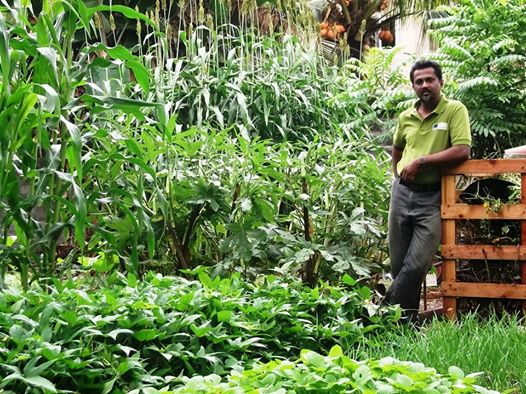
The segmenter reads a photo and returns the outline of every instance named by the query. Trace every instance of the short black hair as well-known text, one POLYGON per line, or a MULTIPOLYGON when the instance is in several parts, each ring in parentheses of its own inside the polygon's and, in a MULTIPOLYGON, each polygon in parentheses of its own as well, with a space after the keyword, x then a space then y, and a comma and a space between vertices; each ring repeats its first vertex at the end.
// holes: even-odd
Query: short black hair
POLYGON ((411 83, 414 83, 414 71, 419 70, 427 68, 433 68, 435 72, 435 73, 439 80, 442 80, 442 71, 441 67, 437 62, 430 60, 418 60, 420 61, 415 62, 411 68, 409 76, 410 76, 410 79, 411 83))

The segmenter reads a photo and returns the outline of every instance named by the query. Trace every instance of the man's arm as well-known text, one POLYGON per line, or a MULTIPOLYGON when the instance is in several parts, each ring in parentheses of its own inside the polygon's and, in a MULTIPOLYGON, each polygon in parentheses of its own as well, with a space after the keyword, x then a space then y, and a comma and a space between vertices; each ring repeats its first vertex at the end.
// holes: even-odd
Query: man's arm
POLYGON ((397 171, 397 165, 399 161, 400 161, 402 157, 403 149, 401 149, 393 145, 392 148, 392 170, 395 178, 396 178, 400 177, 397 171))
MULTIPOLYGON (((418 173, 425 167, 432 166, 440 167, 452 165, 461 162, 470 158, 470 147, 467 145, 455 145, 443 151, 424 156, 412 162, 403 169, 400 175, 401 181, 413 181, 418 173)), ((394 147, 393 149, 393 164, 394 162, 394 147)))

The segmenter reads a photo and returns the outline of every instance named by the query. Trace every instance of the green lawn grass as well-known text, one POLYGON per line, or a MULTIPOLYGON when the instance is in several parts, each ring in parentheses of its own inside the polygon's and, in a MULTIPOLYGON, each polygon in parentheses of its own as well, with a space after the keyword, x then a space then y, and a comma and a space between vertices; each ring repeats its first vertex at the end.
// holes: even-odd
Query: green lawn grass
POLYGON ((507 316, 499 318, 494 316, 484 320, 479 319, 474 313, 460 317, 456 322, 436 319, 418 329, 411 327, 404 327, 374 340, 361 343, 359 347, 352 350, 350 356, 356 359, 373 358, 392 356, 402 360, 421 362, 430 367, 436 368, 439 373, 445 373, 451 365, 455 365, 467 373, 483 372, 480 384, 493 389, 515 393, 526 393, 526 328, 523 320, 515 316, 507 316))

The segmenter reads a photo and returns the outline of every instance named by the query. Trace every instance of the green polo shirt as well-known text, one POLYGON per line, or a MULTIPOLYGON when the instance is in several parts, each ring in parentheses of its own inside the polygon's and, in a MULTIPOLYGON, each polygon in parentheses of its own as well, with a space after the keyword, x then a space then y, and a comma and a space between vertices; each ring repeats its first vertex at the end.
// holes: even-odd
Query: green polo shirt
MULTIPOLYGON (((454 145, 466 145, 471 146, 471 137, 469 117, 466 107, 460 102, 455 100, 448 100, 443 94, 437 106, 428 117, 423 120, 417 112, 418 100, 413 107, 406 110, 400 114, 398 125, 393 138, 393 145, 403 151, 402 157, 397 166, 398 175, 403 168, 417 158, 442 151, 454 145)), ((415 179, 415 183, 425 184, 439 182, 440 178, 439 168, 429 167, 422 170, 415 179)))

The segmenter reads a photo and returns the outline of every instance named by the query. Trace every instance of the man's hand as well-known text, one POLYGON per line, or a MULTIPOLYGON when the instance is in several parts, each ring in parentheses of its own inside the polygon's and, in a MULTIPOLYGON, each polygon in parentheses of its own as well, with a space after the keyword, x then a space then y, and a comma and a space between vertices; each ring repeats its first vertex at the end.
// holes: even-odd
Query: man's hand
POLYGON ((400 180, 403 182, 412 182, 420 171, 421 168, 424 162, 424 158, 420 158, 415 160, 405 167, 402 171, 400 175, 400 180))
POLYGON ((418 158, 405 167, 400 174, 401 181, 410 182, 414 181, 415 177, 421 172, 423 167, 426 166, 441 167, 455 164, 463 161, 469 159, 470 155, 470 147, 466 145, 456 145, 443 151, 418 158))

